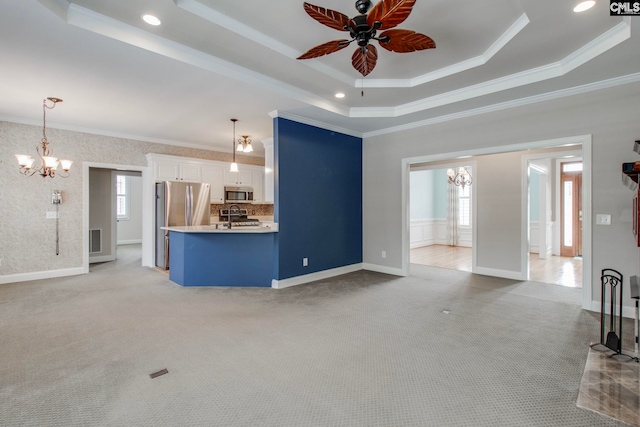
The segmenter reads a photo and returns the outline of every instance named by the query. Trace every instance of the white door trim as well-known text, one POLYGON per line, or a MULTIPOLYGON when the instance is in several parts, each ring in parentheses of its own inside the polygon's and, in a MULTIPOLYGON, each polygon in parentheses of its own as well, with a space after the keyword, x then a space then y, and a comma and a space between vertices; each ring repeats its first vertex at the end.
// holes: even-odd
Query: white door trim
MULTIPOLYGON (((82 246, 83 250, 83 262, 82 267, 83 273, 89 273, 89 208, 89 168, 99 168, 117 170, 140 171, 142 175, 143 183, 148 179, 148 167, 141 166, 105 163, 91 162, 83 162, 83 181, 82 186, 83 202, 83 242, 82 246)), ((152 228, 143 226, 142 235, 142 266, 149 265, 147 260, 151 258, 150 254, 152 241, 152 228)), ((152 210, 149 209, 150 203, 143 203, 142 210, 142 218, 152 218, 152 210)), ((150 188, 147 186, 143 186, 143 200, 151 200, 150 188)))
MULTIPOLYGON (((410 165, 420 163, 451 160, 463 157, 502 153, 518 151, 556 147, 581 145, 584 166, 583 175, 583 298, 582 307, 591 310, 592 285, 591 262, 592 249, 591 236, 591 212, 592 208, 591 195, 592 136, 588 134, 569 137, 513 144, 502 146, 477 149, 405 158, 401 160, 401 181, 402 189, 401 195, 402 270, 403 275, 408 275, 410 267, 409 250, 409 233, 410 229, 409 210, 409 179, 410 165)), ((521 247, 522 259, 526 255, 527 259, 521 262, 523 267, 521 273, 525 273, 528 265, 528 234, 527 213, 528 203, 523 196, 522 225, 523 229, 521 247)), ((523 184, 523 194, 528 184, 525 169, 521 172, 523 184)), ((477 233, 477 227, 474 227, 472 244, 475 252, 477 233)), ((478 212, 476 206, 477 198, 474 192, 474 212, 478 212)))

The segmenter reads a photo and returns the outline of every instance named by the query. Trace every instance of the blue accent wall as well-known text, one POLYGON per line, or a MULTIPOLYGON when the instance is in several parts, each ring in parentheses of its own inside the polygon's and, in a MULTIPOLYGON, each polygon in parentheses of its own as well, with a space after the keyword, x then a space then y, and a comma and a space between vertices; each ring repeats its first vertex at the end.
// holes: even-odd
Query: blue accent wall
POLYGON ((362 139, 281 118, 274 118, 274 179, 275 183, 274 217, 279 226, 279 232, 275 234, 275 278, 280 280, 362 262, 362 139), (304 257, 309 259, 308 267, 304 267, 302 261, 304 257))

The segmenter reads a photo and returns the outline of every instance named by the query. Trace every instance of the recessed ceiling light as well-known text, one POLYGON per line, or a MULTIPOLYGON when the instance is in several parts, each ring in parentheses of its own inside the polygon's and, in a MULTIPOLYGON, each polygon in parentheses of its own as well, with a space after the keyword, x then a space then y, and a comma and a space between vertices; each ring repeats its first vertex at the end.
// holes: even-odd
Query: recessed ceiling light
POLYGON ((344 98, 345 96, 345 94, 341 92, 339 92, 335 94, 335 97, 338 98, 344 98))
POLYGON ((575 12, 582 12, 587 10, 591 8, 595 5, 596 2, 592 0, 587 0, 589 1, 584 1, 575 6, 573 10, 575 12))
POLYGON ((157 26, 161 24, 161 20, 155 16, 147 14, 142 16, 142 19, 147 23, 154 26, 157 26))

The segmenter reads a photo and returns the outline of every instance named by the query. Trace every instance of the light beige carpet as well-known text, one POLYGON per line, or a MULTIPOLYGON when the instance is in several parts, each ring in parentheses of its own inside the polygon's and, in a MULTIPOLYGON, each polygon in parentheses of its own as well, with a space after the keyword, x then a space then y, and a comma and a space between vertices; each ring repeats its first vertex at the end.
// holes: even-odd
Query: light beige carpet
POLYGON ((598 337, 598 317, 581 310, 579 305, 526 295, 514 282, 433 269, 416 271, 412 277, 401 278, 365 271, 282 290, 223 288, 185 289, 174 284, 162 273, 139 266, 139 257, 125 251, 117 262, 92 266, 90 275, 0 286, 0 426, 523 426, 621 426, 615 421, 575 406, 589 343, 598 337), (153 379, 148 375, 165 367, 169 374, 153 379))

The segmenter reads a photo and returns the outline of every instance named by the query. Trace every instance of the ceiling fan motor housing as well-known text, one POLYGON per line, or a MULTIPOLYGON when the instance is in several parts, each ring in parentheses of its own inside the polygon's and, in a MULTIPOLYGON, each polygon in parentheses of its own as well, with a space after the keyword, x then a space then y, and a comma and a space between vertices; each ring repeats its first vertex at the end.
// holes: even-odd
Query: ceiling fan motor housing
POLYGON ((375 31, 367 24, 367 15, 358 15, 351 20, 355 24, 355 28, 351 28, 351 35, 357 42, 359 46, 366 46, 371 38, 375 35, 375 31))
POLYGON ((357 9, 360 14, 366 14, 370 8, 371 6, 371 1, 369 0, 357 0, 355 4, 356 9, 357 9))

